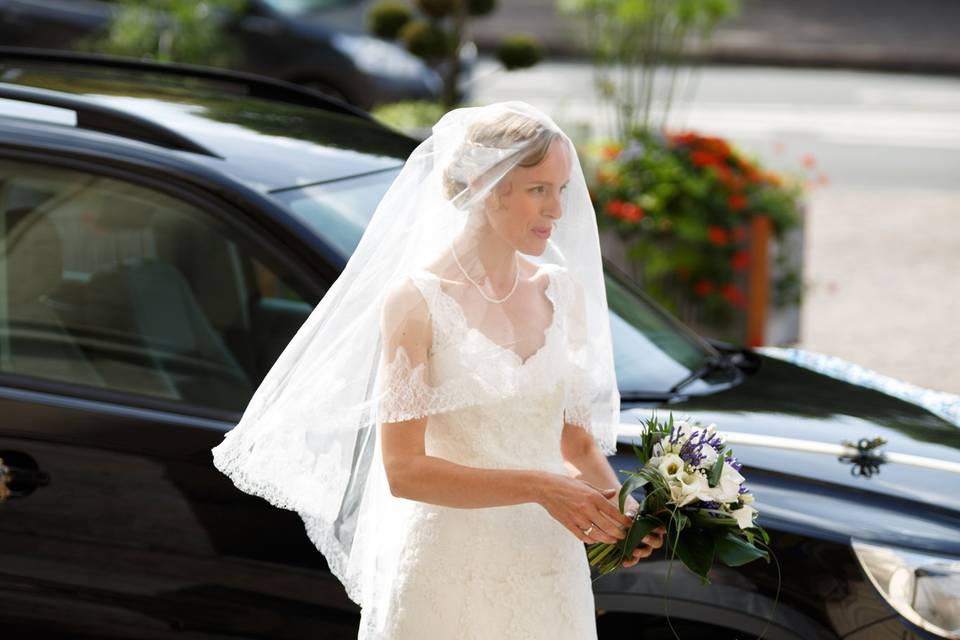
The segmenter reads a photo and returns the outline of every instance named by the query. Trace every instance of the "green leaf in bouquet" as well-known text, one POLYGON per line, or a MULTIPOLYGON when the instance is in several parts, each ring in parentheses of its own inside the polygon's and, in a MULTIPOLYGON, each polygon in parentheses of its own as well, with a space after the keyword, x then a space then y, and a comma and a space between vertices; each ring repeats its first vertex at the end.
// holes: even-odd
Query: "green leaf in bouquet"
POLYGON ((700 576, 704 584, 711 583, 707 576, 713 562, 717 542, 715 536, 692 530, 688 534, 680 536, 677 542, 676 549, 678 557, 691 571, 700 576))
POLYGON ((762 557, 769 563, 769 556, 768 552, 757 548, 732 531, 728 530, 718 537, 716 547, 716 553, 718 560, 729 566, 733 567, 742 565, 762 557))
POLYGON ((650 516, 643 516, 635 520, 623 541, 623 554, 621 561, 632 556, 633 551, 641 542, 644 536, 648 535, 651 531, 662 524, 657 518, 650 516))
POLYGON ((714 464, 710 469, 708 473, 708 486, 712 488, 717 486, 720 478, 724 462, 724 457, 718 456, 714 464))
POLYGON ((624 512, 625 498, 634 491, 646 485, 649 481, 647 478, 640 474, 631 474, 622 485, 619 494, 619 508, 622 514, 624 512))
POLYGON ((764 540, 764 544, 769 544, 770 538, 768 533, 761 526, 754 524, 751 528, 759 531, 764 540))
POLYGON ((687 513, 694 525, 706 528, 724 528, 732 526, 737 526, 737 521, 724 511, 713 509, 700 508, 695 510, 688 510, 687 513))

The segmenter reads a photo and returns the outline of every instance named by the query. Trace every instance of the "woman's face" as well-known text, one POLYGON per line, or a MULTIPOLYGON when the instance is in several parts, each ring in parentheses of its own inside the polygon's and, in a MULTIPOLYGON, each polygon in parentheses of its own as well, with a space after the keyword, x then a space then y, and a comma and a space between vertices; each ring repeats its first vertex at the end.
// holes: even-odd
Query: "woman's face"
POLYGON ((516 250, 527 255, 540 255, 544 252, 554 224, 562 215, 561 203, 571 171, 571 160, 565 141, 558 139, 552 142, 545 157, 539 164, 529 167, 516 166, 497 187, 488 202, 487 216, 491 226, 502 238, 516 250))

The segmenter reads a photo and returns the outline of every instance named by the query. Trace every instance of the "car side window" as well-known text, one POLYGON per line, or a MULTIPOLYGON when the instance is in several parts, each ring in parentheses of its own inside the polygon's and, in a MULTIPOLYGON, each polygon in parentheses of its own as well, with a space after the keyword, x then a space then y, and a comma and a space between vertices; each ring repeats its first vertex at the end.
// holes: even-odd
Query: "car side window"
POLYGON ((114 178, 25 162, 0 159, 0 372, 104 389, 228 411, 242 411, 260 381, 316 304, 301 284, 237 231, 206 210, 160 192, 114 178))

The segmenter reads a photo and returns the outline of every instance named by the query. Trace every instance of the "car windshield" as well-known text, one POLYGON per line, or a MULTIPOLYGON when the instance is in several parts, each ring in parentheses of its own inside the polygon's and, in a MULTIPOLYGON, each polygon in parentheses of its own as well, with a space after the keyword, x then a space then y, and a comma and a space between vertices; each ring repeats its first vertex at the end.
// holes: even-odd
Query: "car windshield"
MULTIPOLYGON (((711 347, 622 276, 607 267, 605 278, 618 383, 622 394, 664 393, 678 381, 703 364, 706 357, 716 354, 711 347)), ((305 224, 345 256, 352 255, 373 212, 399 171, 394 169, 316 185, 274 191, 273 196, 278 199, 305 224)), ((703 380, 697 380, 684 388, 685 394, 708 390, 712 386, 703 380)))

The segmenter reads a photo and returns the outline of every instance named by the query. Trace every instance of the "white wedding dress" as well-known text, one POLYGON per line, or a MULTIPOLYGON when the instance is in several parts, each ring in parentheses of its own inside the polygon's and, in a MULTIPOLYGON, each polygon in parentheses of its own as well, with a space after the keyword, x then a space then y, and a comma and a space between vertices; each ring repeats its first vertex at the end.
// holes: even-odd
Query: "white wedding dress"
MULTIPOLYGON (((591 575, 584 544, 536 502, 487 508, 452 508, 412 500, 411 518, 400 531, 383 533, 402 536, 397 574, 382 578, 390 581, 385 631, 375 631, 366 611, 362 611, 359 637, 381 640, 591 640, 597 637, 591 575)), ((458 302, 442 289, 439 277, 422 269, 411 276, 427 302, 433 325, 433 343, 429 363, 432 379, 441 381, 461 367, 473 367, 493 383, 513 384, 528 391, 506 400, 429 416, 425 439, 426 453, 472 467, 537 469, 566 474, 560 444, 565 412, 560 387, 553 383, 564 370, 566 305, 569 299, 565 269, 545 264, 550 279, 545 292, 555 310, 542 347, 524 361, 514 350, 496 344, 480 331, 469 326, 458 302)))

